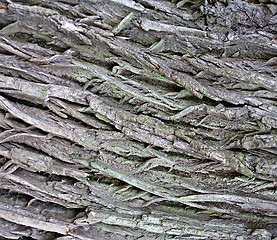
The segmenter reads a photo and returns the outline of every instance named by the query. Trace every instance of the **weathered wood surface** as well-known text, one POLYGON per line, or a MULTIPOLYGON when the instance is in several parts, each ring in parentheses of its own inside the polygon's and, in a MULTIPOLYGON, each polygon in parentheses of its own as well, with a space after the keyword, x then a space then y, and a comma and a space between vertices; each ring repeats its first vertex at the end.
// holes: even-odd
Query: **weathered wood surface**
POLYGON ((276 188, 277 166, 277 80, 277 0, 250 2, 234 0, 212 2, 140 0, 1 0, 0 5, 0 86, 0 237, 11 239, 29 237, 36 239, 250 239, 277 239, 277 201, 276 188))

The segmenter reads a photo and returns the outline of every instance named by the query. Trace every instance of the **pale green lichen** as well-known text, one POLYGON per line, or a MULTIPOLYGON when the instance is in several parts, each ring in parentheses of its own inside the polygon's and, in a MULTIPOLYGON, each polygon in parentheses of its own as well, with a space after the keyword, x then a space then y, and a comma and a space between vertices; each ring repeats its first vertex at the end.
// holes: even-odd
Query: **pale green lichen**
POLYGON ((111 120, 110 120, 104 116, 100 114, 96 113, 95 116, 99 119, 105 122, 110 123, 111 123, 111 120))

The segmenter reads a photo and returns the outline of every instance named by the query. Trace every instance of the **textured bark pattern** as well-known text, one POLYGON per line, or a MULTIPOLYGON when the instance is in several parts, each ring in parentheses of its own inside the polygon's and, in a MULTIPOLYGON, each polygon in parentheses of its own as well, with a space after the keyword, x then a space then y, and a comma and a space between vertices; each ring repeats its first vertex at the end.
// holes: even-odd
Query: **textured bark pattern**
POLYGON ((108 0, 1 0, 0 5, 0 207, 0 237, 11 239, 29 237, 36 239, 196 239, 268 240, 277 238, 277 200, 276 190, 277 168, 277 80, 277 0, 248 2, 237 0, 208 1, 108 0))

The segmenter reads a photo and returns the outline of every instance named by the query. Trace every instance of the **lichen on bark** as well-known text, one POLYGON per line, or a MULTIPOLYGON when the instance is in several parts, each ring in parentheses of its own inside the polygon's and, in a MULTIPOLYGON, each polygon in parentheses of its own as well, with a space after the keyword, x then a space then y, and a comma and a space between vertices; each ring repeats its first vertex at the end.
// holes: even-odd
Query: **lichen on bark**
POLYGON ((33 239, 203 239, 277 239, 277 206, 276 202, 277 90, 276 72, 277 1, 209 1, 109 0, 29 0, 25 1, 1 0, 0 5, 0 73, 0 236, 7 239, 29 237, 33 239))

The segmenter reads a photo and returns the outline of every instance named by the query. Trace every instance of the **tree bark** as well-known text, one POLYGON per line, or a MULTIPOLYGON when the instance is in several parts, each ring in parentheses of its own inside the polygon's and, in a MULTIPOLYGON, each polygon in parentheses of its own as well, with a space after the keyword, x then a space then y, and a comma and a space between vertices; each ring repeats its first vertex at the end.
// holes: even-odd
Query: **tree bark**
POLYGON ((234 0, 207 1, 113 0, 1 0, 0 5, 0 99, 0 237, 8 239, 173 239, 257 239, 277 239, 277 170, 277 80, 277 0, 248 1, 234 0))

